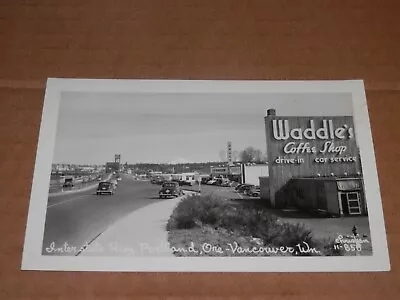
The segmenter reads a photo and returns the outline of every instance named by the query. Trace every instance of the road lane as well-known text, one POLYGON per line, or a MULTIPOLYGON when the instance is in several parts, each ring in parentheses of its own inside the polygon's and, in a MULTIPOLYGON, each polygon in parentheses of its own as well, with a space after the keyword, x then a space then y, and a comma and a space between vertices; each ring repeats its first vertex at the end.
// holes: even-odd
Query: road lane
MULTIPOLYGON (((48 206, 54 205, 56 203, 64 202, 65 200, 69 200, 73 197, 77 197, 83 195, 87 195, 89 192, 94 193, 97 187, 98 183, 98 181, 96 182, 92 182, 87 184, 87 187, 83 187, 82 189, 67 190, 63 192, 55 193, 56 194, 49 193, 48 202, 48 206)), ((106 179, 105 180, 111 179, 111 175, 106 179)))
POLYGON ((68 195, 58 196, 56 200, 49 201, 46 217, 45 230, 43 242, 42 253, 46 255, 75 255, 75 250, 79 250, 85 243, 89 243, 111 225, 132 212, 149 204, 159 201, 169 201, 158 199, 158 191, 160 186, 144 181, 137 181, 125 175, 119 183, 114 195, 110 196, 107 195, 97 196, 94 190, 79 192, 68 195), (72 247, 70 252, 61 252, 61 250, 54 251, 59 248, 66 250, 66 245, 72 247))
POLYGON ((81 199, 87 196, 86 194, 82 194, 84 195, 76 196, 71 198, 65 199, 62 201, 57 201, 56 203, 48 204, 47 208, 49 208, 55 206, 60 205, 66 202, 74 201, 80 199, 81 199))

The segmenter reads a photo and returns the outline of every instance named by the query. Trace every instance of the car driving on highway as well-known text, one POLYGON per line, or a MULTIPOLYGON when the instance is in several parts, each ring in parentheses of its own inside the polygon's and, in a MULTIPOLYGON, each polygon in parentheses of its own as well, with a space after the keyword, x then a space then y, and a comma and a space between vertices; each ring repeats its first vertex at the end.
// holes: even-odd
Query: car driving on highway
POLYGON ((164 182, 159 192, 159 197, 162 198, 174 197, 178 197, 184 194, 178 182, 164 182))
POLYGON ((66 178, 63 185, 63 188, 72 188, 74 186, 73 179, 74 178, 66 178))
POLYGON ((114 193, 114 187, 112 182, 106 181, 104 181, 99 183, 96 193, 98 195, 104 195, 102 194, 113 195, 114 193))

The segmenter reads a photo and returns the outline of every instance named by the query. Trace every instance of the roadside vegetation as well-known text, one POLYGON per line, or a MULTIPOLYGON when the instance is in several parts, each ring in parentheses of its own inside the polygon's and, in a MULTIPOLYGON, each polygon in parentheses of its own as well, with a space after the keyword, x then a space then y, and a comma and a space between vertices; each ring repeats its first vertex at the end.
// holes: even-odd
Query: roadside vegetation
POLYGON ((304 225, 285 222, 268 212, 264 207, 244 202, 236 203, 210 195, 203 196, 195 195, 186 198, 179 203, 173 212, 166 227, 169 233, 169 243, 176 256, 264 256, 321 255, 326 256, 341 255, 340 251, 334 249, 334 241, 329 239, 319 239, 314 237, 312 231, 304 225))

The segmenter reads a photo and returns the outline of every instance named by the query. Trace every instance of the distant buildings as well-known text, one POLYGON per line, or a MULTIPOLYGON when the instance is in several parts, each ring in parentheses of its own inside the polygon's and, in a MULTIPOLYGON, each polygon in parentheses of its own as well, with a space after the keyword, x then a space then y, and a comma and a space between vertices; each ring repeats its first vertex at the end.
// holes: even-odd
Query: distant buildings
POLYGON ((104 166, 100 165, 86 165, 66 164, 52 164, 52 173, 73 173, 77 172, 88 173, 95 173, 104 171, 104 166))
POLYGON ((120 171, 121 166, 119 162, 107 162, 105 168, 107 173, 118 172, 120 171))

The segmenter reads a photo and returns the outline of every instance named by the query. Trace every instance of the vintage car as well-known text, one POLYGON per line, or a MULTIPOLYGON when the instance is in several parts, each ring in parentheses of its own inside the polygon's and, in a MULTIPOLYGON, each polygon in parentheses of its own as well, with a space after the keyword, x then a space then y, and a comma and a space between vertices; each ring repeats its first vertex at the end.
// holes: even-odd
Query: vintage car
POLYGON ((104 195, 102 194, 113 195, 114 193, 114 186, 112 182, 107 181, 103 181, 99 183, 98 186, 96 193, 98 195, 104 195))
POLYGON ((210 185, 217 185, 217 180, 213 179, 212 179, 206 182, 208 183, 205 184, 210 185))
POLYGON ((234 189, 237 193, 238 191, 238 190, 245 184, 239 184, 235 186, 234 189))
POLYGON ((176 182, 181 186, 192 186, 194 183, 194 181, 186 180, 173 180, 171 181, 176 182))
POLYGON ((212 179, 209 177, 202 177, 201 180, 201 184, 208 184, 206 183, 212 179))
POLYGON ((220 185, 220 186, 225 187, 230 187, 231 186, 231 182, 229 180, 225 179, 224 180, 223 179, 220 185))
POLYGON ((250 184, 243 184, 243 185, 239 187, 236 191, 239 193, 243 193, 245 194, 247 190, 248 190, 254 187, 254 185, 250 184))
POLYGON ((230 187, 234 187, 232 188, 236 189, 236 187, 240 185, 238 182, 232 181, 231 180, 230 187))
POLYGON ((165 181, 165 179, 161 177, 155 177, 151 179, 151 183, 156 184, 162 185, 165 181))
POLYGON ((66 178, 63 184, 63 188, 72 188, 74 186, 73 179, 71 178, 66 178))
POLYGON ((181 196, 184 194, 178 182, 164 182, 159 192, 159 196, 160 198, 177 197, 181 196))
POLYGON ((252 197, 260 197, 260 187, 258 186, 253 186, 245 190, 245 194, 252 197))

